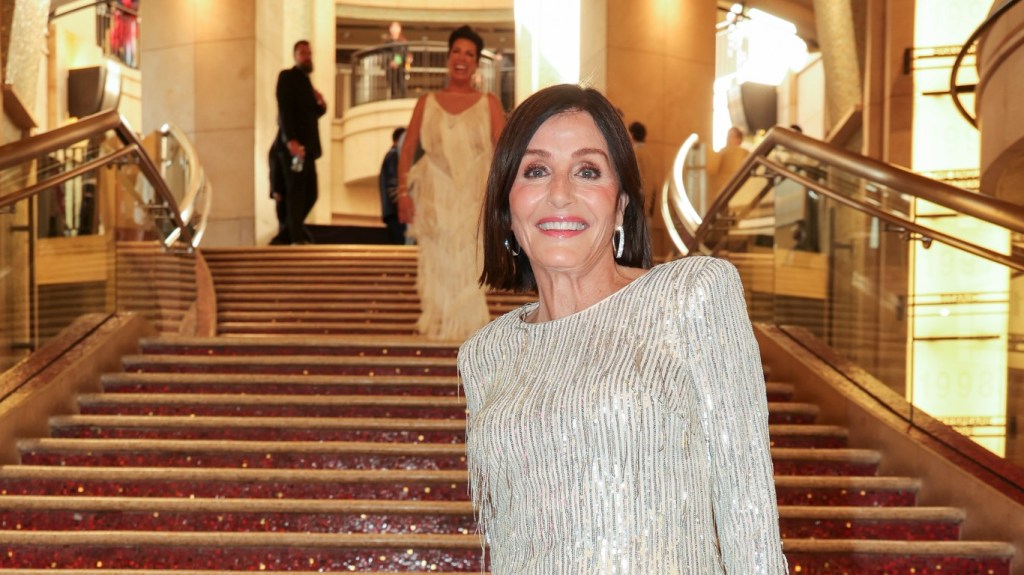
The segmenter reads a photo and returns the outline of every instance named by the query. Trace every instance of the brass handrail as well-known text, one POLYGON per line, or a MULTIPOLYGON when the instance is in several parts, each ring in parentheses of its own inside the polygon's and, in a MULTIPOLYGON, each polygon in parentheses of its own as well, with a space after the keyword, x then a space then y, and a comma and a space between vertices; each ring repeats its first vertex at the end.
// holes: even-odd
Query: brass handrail
POLYGON ((0 146, 0 171, 20 164, 26 161, 69 146, 75 143, 86 139, 94 134, 116 129, 121 123, 121 115, 115 110, 109 110, 83 119, 77 122, 25 139, 16 141, 0 146))
POLYGON ((977 128, 977 117, 968 112, 960 100, 960 93, 972 91, 976 86, 960 86, 956 82, 963 61, 984 33, 1010 9, 1020 2, 1020 0, 1007 0, 1002 5, 991 11, 987 17, 969 37, 954 60, 950 74, 949 93, 958 112, 973 126, 977 128))
MULTIPOLYGON (((992 197, 966 191, 883 162, 835 147, 780 126, 771 129, 759 145, 754 149, 709 208, 707 213, 713 215, 724 209, 743 184, 753 173, 754 168, 779 145, 819 161, 825 165, 834 166, 853 175, 904 193, 1019 233, 1024 233, 1024 208, 992 197)), ((708 232, 713 218, 705 217, 686 246, 688 251, 693 251, 708 232)), ((886 214, 886 218, 901 224, 909 222, 891 214, 886 214)))
MULTIPOLYGON (((182 214, 176 201, 157 167, 145 152, 141 142, 124 118, 115 110, 108 110, 73 123, 32 137, 0 146, 0 170, 10 168, 89 138, 112 130, 129 151, 119 151, 88 163, 92 167, 102 167, 126 155, 132 155, 160 198, 177 229, 164 240, 165 245, 170 245, 179 238, 193 245, 193 234, 182 214)), ((56 182, 49 179, 27 188, 0 196, 0 209, 52 187, 56 182)))

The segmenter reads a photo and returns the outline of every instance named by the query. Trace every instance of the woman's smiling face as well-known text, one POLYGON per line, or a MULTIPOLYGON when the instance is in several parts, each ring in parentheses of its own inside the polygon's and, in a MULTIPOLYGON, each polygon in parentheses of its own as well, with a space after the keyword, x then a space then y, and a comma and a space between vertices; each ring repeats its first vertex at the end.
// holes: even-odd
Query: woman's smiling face
POLYGON ((473 75, 475 74, 478 67, 478 60, 479 56, 477 52, 476 45, 470 40, 463 38, 459 38, 454 41, 448 54, 448 59, 447 63, 449 76, 453 79, 465 82, 471 81, 473 75))
POLYGON ((509 196, 513 233, 528 257, 535 273, 586 272, 603 265, 615 265, 611 241, 615 228, 621 225, 627 197, 620 193, 619 179, 613 167, 606 140, 588 112, 570 111, 553 116, 544 122, 533 136, 523 157, 509 196))

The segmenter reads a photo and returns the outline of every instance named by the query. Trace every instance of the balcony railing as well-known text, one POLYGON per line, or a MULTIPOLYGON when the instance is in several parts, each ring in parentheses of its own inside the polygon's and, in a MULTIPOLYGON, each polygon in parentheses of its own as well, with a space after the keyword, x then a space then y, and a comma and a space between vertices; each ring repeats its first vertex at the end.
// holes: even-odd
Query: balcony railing
MULTIPOLYGON (((350 68, 350 102, 352 106, 394 99, 412 98, 444 88, 447 81, 447 59, 448 47, 446 42, 404 42, 384 44, 353 53, 350 68)), ((514 63, 512 54, 497 54, 484 50, 481 54, 476 80, 477 88, 483 92, 496 94, 506 109, 510 109, 514 101, 514 63)))

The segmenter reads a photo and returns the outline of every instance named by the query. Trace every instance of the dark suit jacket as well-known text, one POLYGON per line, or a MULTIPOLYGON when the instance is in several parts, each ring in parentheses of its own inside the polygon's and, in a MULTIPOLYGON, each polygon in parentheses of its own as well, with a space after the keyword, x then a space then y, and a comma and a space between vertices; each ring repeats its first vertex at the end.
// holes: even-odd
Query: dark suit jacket
POLYGON ((381 200, 382 212, 382 219, 386 221, 389 216, 397 216, 397 206, 396 201, 393 195, 398 185, 398 170, 399 150, 396 146, 392 146, 386 154, 382 163, 379 175, 379 188, 381 200))
POLYGON ((318 105, 309 76, 297 67, 280 71, 277 83, 276 92, 278 107, 278 120, 281 139, 286 142, 294 138, 305 148, 307 161, 321 157, 321 147, 317 119, 326 112, 326 106, 318 105))

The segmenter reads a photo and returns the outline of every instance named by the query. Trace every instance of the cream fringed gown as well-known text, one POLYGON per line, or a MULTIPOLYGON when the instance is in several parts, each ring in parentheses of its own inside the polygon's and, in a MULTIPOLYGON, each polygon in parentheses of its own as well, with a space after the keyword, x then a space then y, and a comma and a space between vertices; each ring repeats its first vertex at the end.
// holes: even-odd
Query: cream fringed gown
POLYGON ((478 281, 482 269, 478 230, 480 211, 493 150, 488 96, 484 95, 474 104, 458 114, 449 114, 431 94, 426 97, 420 134, 420 144, 425 154, 410 168, 408 179, 410 195, 415 205, 415 219, 406 234, 416 239, 419 247, 419 258, 417 284, 422 310, 417 326, 419 332, 432 339, 447 340, 463 340, 490 320, 486 296, 478 281))
POLYGON ((494 575, 679 575, 782 575, 788 573, 781 547, 767 424, 767 402, 759 354, 744 305, 741 285, 735 268, 723 260, 695 256, 656 267, 611 296, 573 315, 535 325, 521 319, 538 304, 531 304, 500 317, 465 343, 459 351, 459 367, 468 402, 467 448, 471 490, 494 575))

